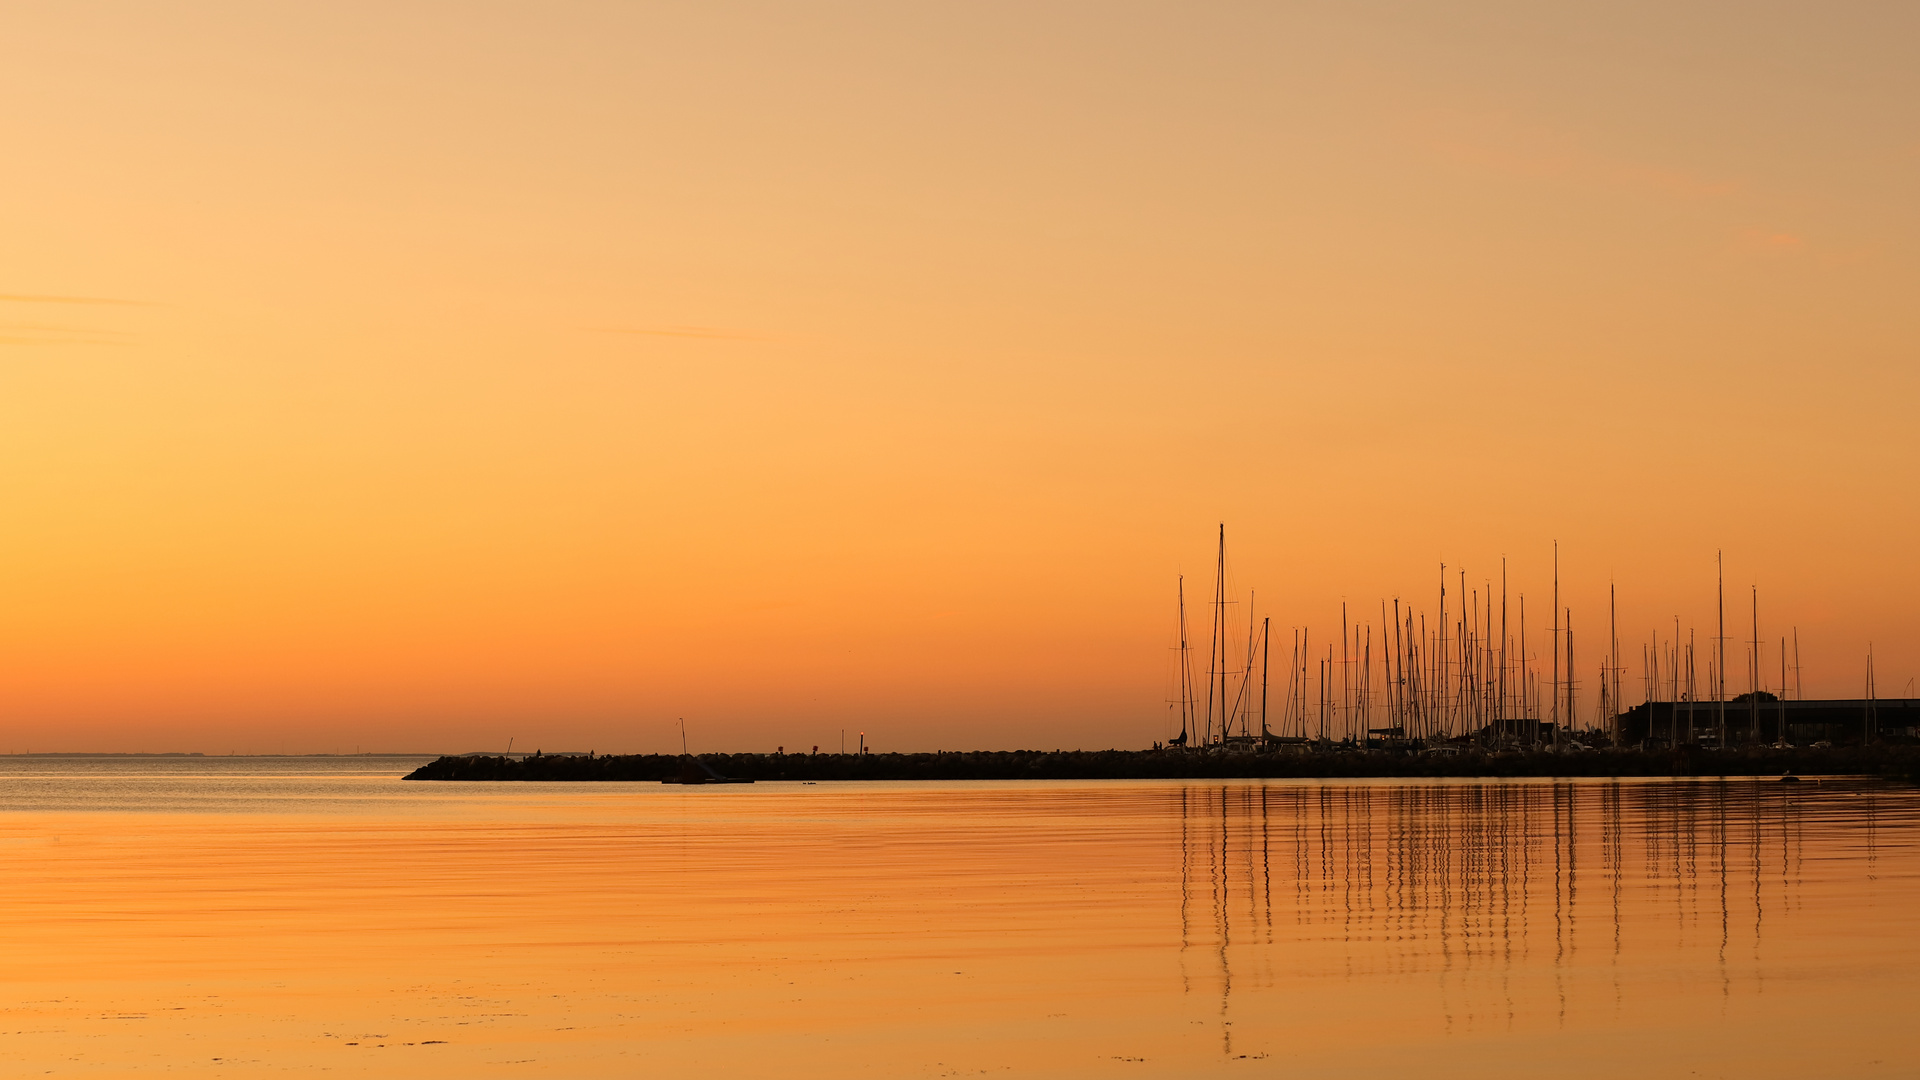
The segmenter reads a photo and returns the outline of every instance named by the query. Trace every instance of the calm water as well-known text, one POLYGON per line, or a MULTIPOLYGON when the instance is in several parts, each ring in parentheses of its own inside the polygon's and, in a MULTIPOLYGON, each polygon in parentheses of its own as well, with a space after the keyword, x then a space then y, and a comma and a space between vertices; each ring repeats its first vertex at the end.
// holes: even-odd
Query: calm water
POLYGON ((278 1074, 625 1077, 691 1070, 727 1076, 1540 1076, 1908 1076, 1920 1074, 1920 1050, 1905 1032, 1920 990, 1920 793, 1875 782, 1140 783, 672 786, 401 784, 412 759, 0 759, 1 1058, 9 1075, 278 1074))

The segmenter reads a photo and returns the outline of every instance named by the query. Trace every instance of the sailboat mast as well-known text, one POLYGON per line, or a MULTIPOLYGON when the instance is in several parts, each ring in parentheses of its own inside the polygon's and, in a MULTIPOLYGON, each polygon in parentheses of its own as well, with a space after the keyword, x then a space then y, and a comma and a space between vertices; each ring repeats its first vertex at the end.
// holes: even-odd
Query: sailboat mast
POLYGON ((1468 731, 1477 731, 1480 719, 1481 655, 1481 610, 1479 590, 1469 590, 1462 571, 1461 580, 1462 596, 1469 601, 1463 608, 1464 625, 1461 642, 1462 684, 1461 689, 1463 728, 1468 731))
POLYGON ((1717 736, 1722 749, 1726 746, 1725 698, 1724 570, 1723 551, 1716 550, 1717 581, 1717 607, 1716 662, 1713 667, 1711 682, 1715 693, 1717 736))
POLYGON ((1272 737, 1268 725, 1267 711, 1268 699, 1270 644, 1270 617, 1263 618, 1261 633, 1261 691, 1260 716, 1262 723, 1262 738, 1263 744, 1272 737))
POLYGON ((1227 692, 1228 660, 1227 656, 1226 585, 1224 562, 1224 523, 1220 525, 1217 565, 1216 603, 1219 665, 1218 695, 1220 724, 1220 740, 1224 742, 1228 725, 1226 698, 1227 692))
POLYGON ((1520 638, 1519 645, 1521 716, 1527 721, 1528 741, 1530 745, 1537 741, 1537 719, 1534 715, 1530 698, 1529 671, 1524 599, 1524 593, 1518 596, 1520 638))
MULTIPOLYGON (((1385 726, 1391 728, 1398 726, 1397 717, 1397 701, 1394 682, 1394 653, 1390 647, 1387 632, 1387 607, 1384 597, 1381 602, 1382 612, 1382 638, 1384 689, 1384 696, 1387 719, 1385 726)), ((1403 731, 1399 737, 1404 737, 1403 731)))
POLYGON ((1405 678, 1406 667, 1401 624, 1399 597, 1393 601, 1394 651, 1393 662, 1395 673, 1392 677, 1395 698, 1394 717, 1390 722, 1402 729, 1402 738, 1410 737, 1407 713, 1407 690, 1405 678))
MULTIPOLYGON (((1575 671, 1573 633, 1571 627, 1570 608, 1566 613, 1565 635, 1566 639, 1566 669, 1567 673, 1565 719, 1567 733, 1570 737, 1577 721, 1576 710, 1575 671)), ((1557 735, 1556 746, 1560 742, 1557 735)))
POLYGON ((1191 668, 1191 651, 1188 628, 1184 605, 1184 575, 1180 575, 1177 585, 1179 624, 1179 664, 1181 688, 1181 727, 1178 744, 1184 746, 1188 744, 1191 728, 1196 717, 1195 682, 1191 668))
POLYGON ((1451 736, 1450 713, 1445 711, 1448 705, 1448 674, 1446 662, 1447 647, 1446 640, 1446 566, 1443 561, 1440 565, 1440 586, 1438 628, 1438 642, 1435 660, 1436 681, 1435 698, 1436 710, 1439 714, 1439 723, 1442 735, 1451 736))
POLYGON ((1346 602, 1342 602, 1342 634, 1340 654, 1341 692, 1339 724, 1345 736, 1351 736, 1351 692, 1349 650, 1349 625, 1346 602))
POLYGON ((1550 706, 1550 718, 1552 725, 1554 744, 1558 747, 1560 722, 1559 707, 1559 684, 1560 610, 1557 564, 1557 539, 1553 547, 1553 621, 1551 633, 1551 649, 1553 661, 1550 706))
POLYGON ((1793 630, 1793 650, 1794 694, 1796 700, 1804 700, 1803 688, 1801 684, 1801 668, 1798 650, 1797 633, 1797 625, 1793 630))
POLYGON ((1283 715, 1283 729, 1290 732, 1293 725, 1286 723, 1287 717, 1296 716, 1295 706, 1299 696, 1297 685, 1297 677, 1300 671, 1300 631, 1296 626, 1293 637, 1293 652, 1290 660, 1288 698, 1286 709, 1283 715))
POLYGON ((1216 584, 1210 633, 1209 681, 1207 691, 1207 708, 1202 745, 1211 745, 1214 740, 1214 722, 1218 716, 1224 736, 1225 718, 1225 608, 1224 579, 1224 522, 1219 527, 1219 536, 1216 569, 1216 584), (1215 711, 1216 696, 1218 700, 1218 712, 1215 711))
POLYGON ((1310 639, 1310 627, 1301 627, 1300 679, 1299 691, 1300 699, 1300 735, 1307 738, 1307 719, 1305 713, 1307 685, 1306 665, 1311 654, 1310 639))
MULTIPOLYGON (((1680 618, 1676 614, 1674 643, 1675 661, 1673 672, 1673 700, 1680 700, 1681 690, 1679 660, 1680 646, 1679 642, 1680 618)), ((1692 681, 1692 658, 1691 651, 1694 643, 1693 632, 1690 628, 1687 647, 1689 651, 1687 660, 1688 666, 1688 693, 1690 698, 1696 695, 1692 681)))
POLYGON ((1877 740, 1877 724, 1876 691, 1874 676, 1873 644, 1869 642, 1867 651, 1865 721, 1863 727, 1863 743, 1870 744, 1877 740))
POLYGON ((1777 742, 1785 743, 1787 682, 1787 640, 1783 636, 1780 649, 1781 676, 1779 693, 1777 697, 1777 712, 1778 716, 1777 733, 1777 742))
POLYGON ((1508 585, 1506 559, 1503 555, 1501 562, 1502 587, 1500 617, 1499 667, 1497 693, 1496 720, 1500 731, 1505 732, 1508 709, 1508 650, 1509 634, 1507 618, 1508 585))
MULTIPOLYGON (((1247 640, 1247 656, 1242 681, 1242 691, 1241 736, 1250 736, 1250 726, 1252 707, 1250 688, 1256 643, 1255 599, 1255 592, 1249 591, 1249 632, 1247 640)), ((1265 687, 1265 672, 1263 663, 1262 675, 1263 681, 1262 692, 1264 701, 1265 687)), ((1264 706, 1262 716, 1264 732, 1264 706)))
POLYGON ((1750 715, 1750 741, 1758 742, 1758 683, 1761 661, 1761 643, 1758 637, 1757 608, 1757 584, 1752 586, 1752 626, 1753 642, 1750 669, 1750 689, 1749 693, 1750 715))
POLYGON ((1606 719, 1608 737, 1611 742, 1618 742, 1619 682, 1619 642, 1617 628, 1616 586, 1610 580, 1609 591, 1610 646, 1610 655, 1614 670, 1610 679, 1603 679, 1603 685, 1609 685, 1611 690, 1609 712, 1606 719))
POLYGON ((1495 681, 1493 667, 1495 656, 1493 634, 1493 609, 1491 585, 1491 581, 1485 582, 1486 602, 1483 611, 1480 639, 1476 651, 1476 696, 1478 704, 1480 728, 1483 734, 1492 730, 1495 713, 1494 695, 1495 681))
MULTIPOLYGON (((1359 681, 1357 728, 1358 743, 1364 747, 1371 734, 1372 723, 1371 718, 1371 624, 1366 627, 1365 648, 1358 654, 1363 666, 1359 681)), ((1356 638, 1360 632, 1356 627, 1356 638)))

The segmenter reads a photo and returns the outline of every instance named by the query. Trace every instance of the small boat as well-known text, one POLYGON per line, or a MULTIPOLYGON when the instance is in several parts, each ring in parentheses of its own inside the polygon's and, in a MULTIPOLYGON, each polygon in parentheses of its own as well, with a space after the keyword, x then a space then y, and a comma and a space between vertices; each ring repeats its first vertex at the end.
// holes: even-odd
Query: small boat
POLYGON ((667 784, 697 785, 702 784, 750 784, 755 782, 751 779, 726 777, 715 770, 700 759, 691 755, 683 755, 680 760, 679 774, 664 779, 660 782, 667 784))

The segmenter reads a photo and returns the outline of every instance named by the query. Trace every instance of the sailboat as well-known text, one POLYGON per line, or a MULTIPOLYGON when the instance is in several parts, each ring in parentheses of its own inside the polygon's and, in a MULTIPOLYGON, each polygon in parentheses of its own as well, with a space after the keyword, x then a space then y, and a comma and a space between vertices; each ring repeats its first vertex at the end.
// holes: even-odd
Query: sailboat
POLYGON ((1167 742, 1170 747, 1186 747, 1190 737, 1190 721, 1194 712, 1193 685, 1187 624, 1184 606, 1184 575, 1177 578, 1177 593, 1179 636, 1177 663, 1180 686, 1180 733, 1167 742))

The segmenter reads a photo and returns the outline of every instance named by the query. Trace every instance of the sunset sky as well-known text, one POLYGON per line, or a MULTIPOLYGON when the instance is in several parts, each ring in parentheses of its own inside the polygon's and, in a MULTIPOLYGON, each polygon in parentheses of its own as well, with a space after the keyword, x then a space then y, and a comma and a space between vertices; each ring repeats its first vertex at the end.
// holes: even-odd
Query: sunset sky
POLYGON ((1715 549, 1725 549, 1732 688, 1743 690, 1750 589, 1758 586, 1764 670, 1778 683, 1777 640, 1797 626, 1807 695, 1859 696, 1870 641, 1884 698, 1920 674, 1920 7, 1909 3, 408 3, 62 3, 8 4, 0 31, 0 750, 242 751, 678 750, 683 716, 695 751, 827 747, 862 730, 877 749, 1139 746, 1165 736, 1176 574, 1210 592, 1215 527, 1226 522, 1234 581, 1287 647, 1293 626, 1333 639, 1343 599, 1364 619, 1396 595, 1433 613, 1440 562, 1526 593, 1535 653, 1543 653, 1554 540, 1586 679, 1603 659, 1608 581, 1616 583, 1629 701, 1640 700, 1639 646, 1675 619, 1713 635, 1715 549))

